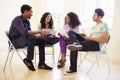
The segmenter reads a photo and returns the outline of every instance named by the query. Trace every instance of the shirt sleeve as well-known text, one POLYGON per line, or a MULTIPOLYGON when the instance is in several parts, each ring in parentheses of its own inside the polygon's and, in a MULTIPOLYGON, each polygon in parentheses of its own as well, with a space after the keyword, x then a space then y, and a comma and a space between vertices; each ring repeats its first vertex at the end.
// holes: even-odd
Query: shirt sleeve
POLYGON ((13 23, 14 28, 18 31, 20 32, 18 33, 20 33, 27 38, 28 38, 29 34, 28 35, 28 30, 31 30, 30 25, 30 23, 28 23, 27 28, 25 28, 23 23, 22 19, 16 18, 15 20, 14 18, 12 25, 13 23))
POLYGON ((74 31, 76 33, 80 34, 79 27, 79 26, 76 27, 71 30, 74 31))
POLYGON ((56 31, 54 24, 52 27, 52 31, 56 31))
POLYGON ((38 30, 41 30, 41 24, 38 24, 38 30))
POLYGON ((101 29, 102 29, 102 32, 108 32, 108 27, 106 23, 104 23, 101 29))

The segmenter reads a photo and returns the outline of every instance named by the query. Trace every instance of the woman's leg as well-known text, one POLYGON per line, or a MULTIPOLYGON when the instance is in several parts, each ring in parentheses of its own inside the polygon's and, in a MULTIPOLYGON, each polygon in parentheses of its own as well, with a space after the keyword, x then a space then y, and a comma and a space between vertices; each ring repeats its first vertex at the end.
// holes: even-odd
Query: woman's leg
POLYGON ((59 60, 58 68, 60 68, 64 67, 66 59, 66 54, 67 46, 69 43, 69 41, 64 39, 63 37, 60 37, 60 43, 59 41, 60 46, 61 58, 60 62, 59 60))
POLYGON ((60 43, 59 41, 61 55, 61 60, 65 60, 66 54, 66 49, 68 41, 67 43, 66 39, 65 41, 63 37, 60 37, 60 43))
POLYGON ((59 43, 59 38, 57 37, 52 37, 54 38, 50 37, 45 40, 46 45, 49 44, 49 45, 53 45, 57 43, 58 41, 59 43))

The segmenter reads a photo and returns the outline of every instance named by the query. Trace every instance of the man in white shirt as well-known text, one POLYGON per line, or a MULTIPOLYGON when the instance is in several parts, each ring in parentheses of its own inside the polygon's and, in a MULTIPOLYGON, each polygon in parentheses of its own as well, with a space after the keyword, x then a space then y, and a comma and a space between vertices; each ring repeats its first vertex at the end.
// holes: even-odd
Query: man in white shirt
POLYGON ((101 49, 99 48, 103 45, 102 44, 106 42, 108 38, 108 30, 107 26, 103 21, 102 23, 102 19, 104 15, 104 11, 102 9, 99 8, 95 9, 95 11, 93 17, 93 21, 97 22, 96 23, 96 25, 92 27, 92 31, 90 36, 83 35, 77 34, 72 31, 69 31, 68 35, 69 33, 70 43, 72 44, 68 45, 68 49, 71 51, 70 54, 70 67, 68 71, 65 72, 70 73, 72 73, 77 71, 77 57, 78 51, 97 51, 101 49))

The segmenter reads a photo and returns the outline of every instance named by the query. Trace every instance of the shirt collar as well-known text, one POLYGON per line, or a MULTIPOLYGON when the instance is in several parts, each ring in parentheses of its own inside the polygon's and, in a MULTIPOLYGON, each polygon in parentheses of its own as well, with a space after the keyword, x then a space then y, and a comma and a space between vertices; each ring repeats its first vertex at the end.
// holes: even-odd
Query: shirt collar
POLYGON ((29 21, 27 19, 25 20, 22 14, 21 16, 20 16, 23 22, 26 23, 29 21))

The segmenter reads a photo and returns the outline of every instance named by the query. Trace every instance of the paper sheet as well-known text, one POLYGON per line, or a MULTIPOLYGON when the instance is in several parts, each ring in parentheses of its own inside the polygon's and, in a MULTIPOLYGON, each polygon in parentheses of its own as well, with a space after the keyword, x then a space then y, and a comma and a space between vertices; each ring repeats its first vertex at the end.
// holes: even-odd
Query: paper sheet
POLYGON ((63 36, 65 36, 69 38, 68 34, 67 33, 63 28, 59 28, 59 33, 63 36))

